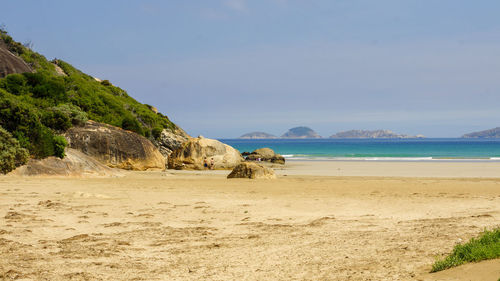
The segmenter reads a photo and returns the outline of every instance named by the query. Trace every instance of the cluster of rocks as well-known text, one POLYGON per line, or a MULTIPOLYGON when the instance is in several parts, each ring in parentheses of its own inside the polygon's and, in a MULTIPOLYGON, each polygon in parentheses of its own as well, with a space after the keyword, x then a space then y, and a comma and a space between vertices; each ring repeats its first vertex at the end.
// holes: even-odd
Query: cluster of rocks
POLYGON ((108 176, 120 174, 115 168, 130 170, 162 170, 166 168, 173 169, 185 169, 200 170, 205 169, 204 163, 213 163, 213 169, 233 169, 227 178, 271 179, 276 177, 273 170, 251 161, 264 161, 277 164, 285 164, 285 158, 268 148, 258 149, 250 153, 245 153, 246 161, 240 152, 228 145, 216 140, 202 137, 192 138, 183 132, 177 133, 165 130, 161 134, 160 138, 154 143, 144 137, 132 132, 113 126, 92 121, 88 121, 84 126, 70 128, 64 135, 68 142, 65 159, 61 159, 54 157, 38 160, 31 160, 28 164, 18 169, 16 173, 22 175, 47 175, 78 176, 87 175, 108 176))
POLYGON ((245 158, 245 160, 250 161, 264 161, 273 163, 278 164, 285 164, 285 159, 282 155, 275 153, 272 149, 268 148, 259 148, 261 149, 257 149, 252 152, 243 152, 242 154, 245 158))
POLYGON ((178 129, 175 131, 164 129, 161 133, 159 138, 153 142, 165 159, 166 163, 168 162, 168 158, 171 153, 175 150, 179 148, 186 142, 190 139, 190 136, 181 129, 178 129))
POLYGON ((168 169, 189 169, 200 170, 204 169, 205 160, 206 161, 215 163, 211 169, 231 169, 235 167, 243 161, 241 154, 237 150, 230 146, 213 139, 209 139, 199 136, 200 137, 190 139, 171 153, 168 159, 168 169))

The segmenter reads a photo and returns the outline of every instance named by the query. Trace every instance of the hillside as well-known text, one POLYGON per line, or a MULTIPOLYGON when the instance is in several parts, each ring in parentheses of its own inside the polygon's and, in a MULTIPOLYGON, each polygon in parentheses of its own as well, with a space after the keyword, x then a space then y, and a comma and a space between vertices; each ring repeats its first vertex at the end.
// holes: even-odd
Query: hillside
POLYGON ((99 82, 92 77, 78 70, 68 63, 57 59, 49 61, 43 56, 15 41, 4 30, 0 30, 0 48, 2 56, 10 59, 0 61, 0 69, 4 69, 6 76, 0 79, 0 125, 19 142, 20 147, 27 149, 32 158, 44 158, 50 156, 56 156, 63 157, 66 140, 60 135, 71 127, 81 125, 90 119, 95 121, 112 125, 135 132, 153 141, 159 138, 163 129, 182 134, 184 132, 170 121, 167 116, 157 112, 152 106, 140 103, 128 95, 126 91, 113 85, 107 80, 99 82))
POLYGON ((462 138, 500 138, 500 127, 499 127, 491 129, 477 132, 475 132, 463 135, 462 138))
POLYGON ((345 131, 337 133, 329 137, 332 138, 422 138, 425 136, 419 135, 415 136, 411 136, 402 134, 398 134, 393 132, 389 130, 349 130, 350 131, 345 131))
POLYGON ((310 128, 306 127, 297 127, 289 129, 285 134, 284 134, 280 137, 283 138, 320 138, 322 137, 315 132, 315 131, 310 128))
POLYGON ((273 139, 277 138, 276 136, 263 132, 252 132, 243 135, 238 138, 241 139, 273 139))

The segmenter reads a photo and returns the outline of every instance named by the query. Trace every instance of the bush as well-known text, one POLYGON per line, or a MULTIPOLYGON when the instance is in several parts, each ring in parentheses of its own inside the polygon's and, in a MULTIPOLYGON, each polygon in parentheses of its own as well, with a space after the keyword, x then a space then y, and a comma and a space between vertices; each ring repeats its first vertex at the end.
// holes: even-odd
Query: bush
POLYGON ((104 86, 111 86, 112 85, 109 80, 102 80, 100 83, 104 86))
POLYGON ((160 127, 156 127, 152 129, 152 134, 155 139, 159 139, 161 135, 161 133, 163 130, 164 129, 160 127))
POLYGON ((40 111, 34 106, 17 98, 16 96, 4 92, 0 89, 0 125, 6 130, 13 133, 12 134, 15 138, 19 140, 21 146, 29 150, 31 154, 38 158, 42 158, 54 155, 54 133, 42 123, 40 116, 40 111))
POLYGON ((82 111, 79 107, 71 104, 61 104, 61 105, 54 107, 47 108, 47 109, 43 116, 43 123, 47 126, 53 129, 61 131, 65 131, 73 126, 82 126, 87 122, 88 118, 86 113, 82 111))
POLYGON ((45 112, 44 112, 42 116, 42 120, 43 124, 55 130, 61 131, 65 131, 71 127, 72 126, 71 119, 67 115, 60 111, 54 110, 49 110, 45 112))
POLYGON ((28 91, 27 80, 25 76, 21 74, 11 74, 6 77, 0 81, 0 88, 3 88, 9 92, 15 95, 19 95, 28 93, 28 91))
POLYGON ((65 155, 65 148, 67 145, 68 144, 66 140, 63 136, 54 136, 53 141, 54 139, 54 155, 62 159, 65 155))
POLYGON ((123 129, 133 131, 141 135, 144 133, 138 121, 134 118, 130 116, 126 116, 122 121, 122 125, 121 126, 123 129))
POLYGON ((20 146, 19 143, 11 134, 1 127, 0 128, 0 173, 5 174, 13 170, 17 167, 23 165, 28 162, 29 156, 28 151, 20 146))

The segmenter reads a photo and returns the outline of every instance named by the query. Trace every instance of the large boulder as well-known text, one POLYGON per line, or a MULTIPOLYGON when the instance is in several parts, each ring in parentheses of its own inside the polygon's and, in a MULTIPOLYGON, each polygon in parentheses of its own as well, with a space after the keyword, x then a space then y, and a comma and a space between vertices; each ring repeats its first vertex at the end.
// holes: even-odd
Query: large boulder
POLYGON ((180 147, 171 153, 168 159, 168 169, 192 169, 199 170, 204 169, 204 164, 205 158, 210 166, 212 158, 214 163, 213 169, 232 169, 243 161, 243 158, 237 150, 230 146, 213 139, 202 138, 201 136, 197 138, 192 138, 186 142, 180 147))
POLYGON ((104 165, 98 161, 86 155, 79 151, 69 148, 67 148, 65 152, 66 156, 62 159, 53 156, 40 160, 36 159, 32 159, 25 165, 18 168, 10 174, 12 175, 35 176, 45 175, 46 176, 119 176, 121 173, 104 165))
POLYGON ((133 132, 124 130, 117 127, 88 120, 84 127, 72 127, 66 132, 65 136, 68 141, 68 146, 78 150, 98 160, 102 163, 110 167, 131 170, 165 169, 165 159, 158 149, 147 139, 133 132))
POLYGON ((245 162, 236 166, 232 171, 226 178, 238 178, 261 179, 272 179, 277 178, 273 170, 269 168, 263 166, 252 162, 245 162))
POLYGON ((168 156, 175 150, 181 147, 181 145, 189 140, 191 138, 183 130, 179 129, 175 131, 164 129, 161 133, 159 138, 155 142, 155 144, 158 148, 160 152, 165 158, 166 161, 168 161, 168 156))
POLYGON ((262 148, 254 150, 252 153, 247 154, 245 159, 249 161, 257 161, 260 159, 261 161, 265 161, 277 164, 285 164, 285 158, 279 154, 275 153, 272 149, 268 148, 262 148))
POLYGON ((6 44, 0 38, 0 79, 10 74, 19 73, 32 72, 32 69, 28 66, 24 60, 10 52, 6 44))

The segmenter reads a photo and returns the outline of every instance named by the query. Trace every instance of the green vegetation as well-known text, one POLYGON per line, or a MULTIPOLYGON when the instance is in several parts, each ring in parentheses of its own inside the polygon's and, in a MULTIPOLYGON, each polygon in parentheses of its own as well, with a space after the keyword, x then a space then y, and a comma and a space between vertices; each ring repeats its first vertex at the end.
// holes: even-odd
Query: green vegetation
POLYGON ((15 169, 17 166, 25 164, 28 160, 29 156, 28 151, 20 146, 18 141, 14 138, 13 138, 11 134, 1 127, 0 128, 0 173, 7 173, 15 169))
POLYGON ((431 272, 435 272, 461 265, 468 262, 476 262, 488 259, 500 258, 500 228, 490 231, 484 231, 479 238, 472 238, 468 243, 461 245, 456 245, 453 251, 449 256, 442 260, 436 261, 433 266, 431 272))
POLYGON ((10 74, 0 80, 0 125, 16 139, 21 147, 26 148, 33 157, 42 158, 53 155, 63 157, 66 143, 59 135, 71 127, 84 124, 88 119, 109 124, 133 131, 151 139, 159 136, 163 129, 175 130, 176 126, 165 116, 152 110, 150 106, 138 102, 121 89, 115 86, 108 80, 98 81, 92 77, 83 73, 64 61, 58 60, 49 61, 43 56, 15 41, 5 31, 0 29, 0 39, 10 51, 24 60, 35 71, 32 73, 10 74), (56 65, 62 69, 67 76, 62 75, 56 71, 56 65))

